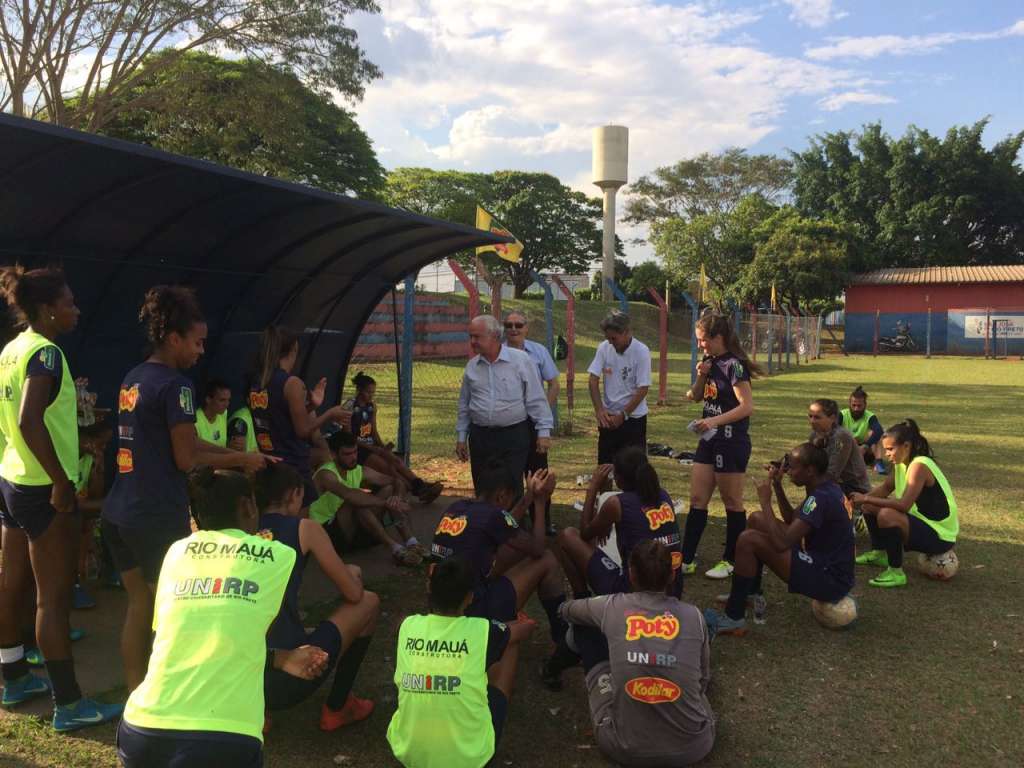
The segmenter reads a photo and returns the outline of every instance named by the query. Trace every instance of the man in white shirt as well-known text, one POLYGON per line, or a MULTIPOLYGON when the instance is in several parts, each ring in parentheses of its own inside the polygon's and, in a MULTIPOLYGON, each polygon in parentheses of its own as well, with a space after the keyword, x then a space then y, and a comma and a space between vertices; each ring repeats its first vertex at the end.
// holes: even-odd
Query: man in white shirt
POLYGON ((600 344, 589 368, 589 390, 599 427, 598 464, 612 464, 615 456, 625 446, 636 445, 646 451, 646 426, 648 409, 646 399, 651 380, 651 359, 648 347, 632 336, 630 318, 626 313, 617 310, 609 313, 600 325, 606 340, 600 344))
POLYGON ((536 365, 526 352, 501 344, 501 324, 492 316, 484 315, 473 319, 469 327, 470 346, 476 355, 466 364, 458 401, 456 454, 461 461, 470 460, 475 487, 479 472, 493 458, 501 459, 519 478, 523 476, 531 450, 532 430, 536 430, 536 452, 545 454, 549 447, 553 418, 536 365))

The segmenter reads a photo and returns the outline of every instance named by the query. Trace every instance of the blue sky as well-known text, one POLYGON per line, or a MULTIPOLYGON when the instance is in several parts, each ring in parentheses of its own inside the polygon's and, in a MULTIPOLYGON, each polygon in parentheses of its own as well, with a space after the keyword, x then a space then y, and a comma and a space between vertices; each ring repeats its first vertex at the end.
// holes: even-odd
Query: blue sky
MULTIPOLYGON (((386 167, 409 165, 482 171, 510 168, 551 172, 575 188, 597 194, 590 182, 590 129, 598 124, 619 123, 630 127, 630 179, 690 155, 736 145, 759 153, 806 147, 807 136, 825 131, 854 129, 878 119, 890 134, 901 134, 910 123, 937 132, 990 115, 989 144, 1024 126, 1024 1, 965 2, 958 0, 706 0, 702 2, 639 0, 380 0, 382 14, 352 18, 368 55, 384 69, 384 79, 371 84, 356 110, 386 167)), ((631 262, 650 257, 648 248, 632 250, 631 262)))

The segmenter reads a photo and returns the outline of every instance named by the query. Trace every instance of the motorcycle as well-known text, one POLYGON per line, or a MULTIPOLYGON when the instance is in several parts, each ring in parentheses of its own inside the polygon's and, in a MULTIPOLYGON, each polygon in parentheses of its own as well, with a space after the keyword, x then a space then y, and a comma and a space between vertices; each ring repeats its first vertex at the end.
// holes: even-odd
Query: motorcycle
POLYGON ((910 324, 897 321, 896 326, 896 334, 891 337, 879 337, 878 342, 878 348, 880 352, 899 353, 912 353, 918 350, 917 344, 910 333, 910 324))

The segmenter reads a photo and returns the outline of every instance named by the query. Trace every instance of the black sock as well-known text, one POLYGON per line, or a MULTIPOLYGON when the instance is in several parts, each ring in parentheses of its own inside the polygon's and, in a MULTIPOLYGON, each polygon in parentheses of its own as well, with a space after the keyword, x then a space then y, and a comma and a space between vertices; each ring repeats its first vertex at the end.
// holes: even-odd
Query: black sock
POLYGON ((53 661, 47 659, 45 665, 51 682, 54 702, 57 706, 72 704, 83 698, 76 679, 73 659, 69 659, 53 661))
POLYGON ((566 598, 564 593, 554 597, 540 598, 540 601, 548 617, 551 637, 556 644, 564 639, 568 626, 564 620, 559 616, 558 610, 561 604, 565 602, 566 598))
MULTIPOLYGON (((22 656, 16 661, 0 663, 0 672, 5 682, 12 682, 22 678, 30 672, 30 668, 24 655, 24 649, 22 645, 22 656)), ((16 645, 4 651, 17 652, 18 646, 16 645)))
POLYGON ((552 656, 547 659, 545 663, 545 673, 552 675, 558 675, 565 670, 580 664, 581 656, 567 646, 565 639, 565 635, 563 632, 562 639, 556 642, 556 646, 552 656))
POLYGON ((340 658, 331 689, 327 698, 326 703, 329 708, 336 711, 342 709, 346 702, 351 691, 356 676, 370 644, 372 637, 357 637, 344 655, 340 658))
POLYGON ((708 510, 691 506, 685 523, 683 543, 682 547, 683 561, 688 564, 693 562, 702 535, 707 523, 708 515, 708 510))
POLYGON ((876 515, 863 514, 863 516, 868 529, 870 542, 872 550, 880 550, 885 548, 881 537, 876 515))
POLYGON ((410 489, 414 495, 419 495, 423 489, 425 484, 421 478, 417 477, 412 481, 410 489))
POLYGON ((764 570, 763 562, 758 561, 756 571, 750 589, 750 594, 762 594, 762 581, 764 570))
POLYGON ((747 596, 750 594, 755 577, 746 577, 733 573, 731 591, 725 608, 725 612, 728 617, 735 620, 743 619, 745 617, 747 596))
POLYGON ((899 528, 892 528, 880 528, 879 531, 883 544, 884 548, 887 553, 889 567, 896 568, 902 568, 903 558, 903 545, 899 528))
POLYGON ((723 559, 731 563, 735 563, 735 555, 736 545, 739 537, 746 527, 746 514, 744 510, 727 510, 727 536, 723 559))

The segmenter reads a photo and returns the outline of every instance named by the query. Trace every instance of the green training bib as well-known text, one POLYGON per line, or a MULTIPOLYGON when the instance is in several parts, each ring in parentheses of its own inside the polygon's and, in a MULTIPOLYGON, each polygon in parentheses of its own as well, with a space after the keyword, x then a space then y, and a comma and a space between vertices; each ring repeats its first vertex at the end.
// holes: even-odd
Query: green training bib
POLYGON ((911 507, 909 513, 927 524, 935 530, 940 539, 949 542, 955 542, 959 532, 958 513, 958 508, 948 480, 932 458, 922 456, 917 456, 908 465, 894 464, 894 493, 897 498, 901 498, 906 488, 909 467, 916 463, 921 463, 930 470, 935 480, 939 485, 946 498, 949 509, 949 515, 942 520, 933 520, 928 518, 919 511, 916 504, 911 507))
POLYGON ((210 422, 203 409, 199 408, 196 412, 196 427, 199 437, 208 442, 223 447, 227 447, 227 413, 222 413, 217 416, 210 422))
POLYGON ((395 681, 398 691, 398 708, 389 725, 387 737, 396 758, 408 768, 481 768, 494 754, 494 732, 488 703, 486 661, 490 624, 485 618, 412 615, 402 623, 399 634, 395 681))
POLYGON ((849 408, 845 408, 841 410, 842 422, 842 426, 848 429, 853 435, 858 444, 862 444, 865 442, 870 430, 869 423, 874 416, 873 412, 869 410, 865 410, 861 419, 854 421, 849 408))
POLYGON ((264 676, 267 631, 278 613, 296 558, 295 551, 287 545, 237 530, 200 531, 174 543, 164 559, 155 600, 153 648, 144 682, 132 692, 125 707, 124 720, 135 727, 236 733, 261 739, 264 716, 264 676))
MULTIPOLYGON (((344 504, 344 500, 332 493, 324 492, 309 506, 309 517, 322 525, 326 525, 330 523, 344 504)), ((360 489, 363 481, 363 465, 357 465, 343 476, 334 462, 327 462, 318 471, 326 471, 332 473, 344 486, 356 490, 360 489)))
MULTIPOLYGON (((39 354, 43 363, 49 367, 56 365, 55 355, 44 348, 57 345, 40 334, 30 329, 23 332, 9 343, 0 354, 0 428, 6 439, 0 469, 0 475, 9 482, 20 485, 41 486, 52 484, 52 480, 25 442, 19 424, 20 410, 27 378, 27 366, 33 356, 39 354)), ((56 397, 44 411, 44 423, 50 435, 58 459, 68 478, 74 483, 78 481, 79 441, 75 384, 66 361, 66 356, 61 352, 62 375, 60 387, 56 397)))
POLYGON ((258 453, 259 449, 256 437, 254 425, 251 412, 248 407, 242 406, 230 415, 229 423, 237 419, 243 421, 246 425, 245 446, 244 451, 252 453, 258 453))

